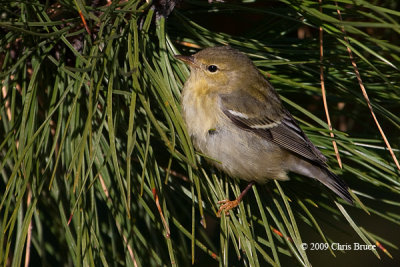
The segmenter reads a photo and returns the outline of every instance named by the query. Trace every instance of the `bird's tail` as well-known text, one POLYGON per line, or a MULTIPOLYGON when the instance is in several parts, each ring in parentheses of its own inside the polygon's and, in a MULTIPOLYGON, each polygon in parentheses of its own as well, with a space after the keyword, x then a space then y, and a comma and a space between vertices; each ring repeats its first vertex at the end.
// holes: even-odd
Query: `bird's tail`
POLYGON ((353 199, 350 194, 349 192, 349 188, 345 182, 325 167, 321 167, 321 171, 325 174, 319 177, 314 177, 330 189, 339 196, 346 201, 351 204, 353 204, 353 199))
POLYGON ((313 163, 303 160, 300 165, 298 159, 293 165, 292 163, 290 170, 297 173, 313 178, 319 181, 339 196, 346 201, 351 204, 353 204, 353 199, 350 194, 348 190, 349 188, 346 183, 328 169, 326 166, 313 163))

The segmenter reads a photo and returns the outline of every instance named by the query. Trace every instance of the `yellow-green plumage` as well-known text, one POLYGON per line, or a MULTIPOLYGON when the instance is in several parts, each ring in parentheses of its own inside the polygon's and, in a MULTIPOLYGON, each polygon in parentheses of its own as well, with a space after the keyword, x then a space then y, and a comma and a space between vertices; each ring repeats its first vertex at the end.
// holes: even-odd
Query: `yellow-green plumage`
POLYGON ((347 187, 338 177, 328 170, 325 157, 307 138, 288 111, 283 106, 278 95, 272 86, 257 69, 247 56, 235 49, 227 46, 207 48, 189 57, 181 56, 176 56, 190 65, 191 74, 185 84, 182 94, 183 115, 189 132, 197 149, 211 158, 214 165, 231 176, 245 180, 260 183, 264 183, 271 179, 288 180, 287 172, 292 171, 318 180, 348 202, 352 202, 352 198, 348 192, 347 187))

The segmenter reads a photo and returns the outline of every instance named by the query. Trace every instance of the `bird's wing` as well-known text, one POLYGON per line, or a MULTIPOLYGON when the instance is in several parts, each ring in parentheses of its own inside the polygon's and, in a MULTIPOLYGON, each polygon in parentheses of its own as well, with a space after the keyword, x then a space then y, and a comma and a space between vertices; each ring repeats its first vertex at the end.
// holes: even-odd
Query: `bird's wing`
POLYGON ((239 127, 252 132, 266 139, 291 152, 321 165, 325 165, 327 159, 311 142, 304 133, 291 115, 282 105, 277 95, 273 94, 269 99, 263 96, 254 97, 242 91, 239 93, 224 94, 220 95, 220 105, 223 112, 233 123, 239 127))

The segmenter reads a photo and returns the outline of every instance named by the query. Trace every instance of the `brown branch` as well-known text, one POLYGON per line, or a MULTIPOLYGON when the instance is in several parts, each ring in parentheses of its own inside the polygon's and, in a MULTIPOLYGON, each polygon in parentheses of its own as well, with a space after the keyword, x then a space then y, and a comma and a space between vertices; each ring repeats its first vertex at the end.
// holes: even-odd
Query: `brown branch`
MULTIPOLYGON (((334 139, 334 133, 332 132, 333 128, 331 122, 328 107, 326 96, 326 92, 324 80, 324 75, 323 58, 324 56, 323 51, 324 53, 323 46, 323 29, 321 25, 319 28, 319 32, 320 54, 320 71, 321 89, 324 107, 328 125, 330 130, 330 136, 331 136, 333 140, 332 141, 333 146, 339 166, 342 170, 342 163, 340 155, 338 149, 336 141, 334 139)), ((319 0, 319 9, 322 14, 322 0, 319 0)))
MULTIPOLYGON (((400 169, 400 165, 392 149, 390 144, 387 139, 385 134, 381 127, 375 114, 367 93, 365 88, 361 77, 356 63, 354 59, 353 54, 350 48, 348 39, 346 35, 346 32, 343 26, 341 26, 341 30, 344 35, 344 39, 347 45, 346 47, 349 54, 350 59, 360 87, 369 109, 377 127, 395 163, 399 171, 400 169)), ((336 4, 338 16, 340 21, 342 21, 342 18, 340 10, 339 10, 337 2, 335 0, 335 6, 336 4)))
MULTIPOLYGON (((3 99, 5 99, 4 107, 5 107, 7 118, 10 122, 12 118, 11 112, 10 103, 9 99, 7 99, 7 87, 5 85, 2 87, 2 91, 3 99)), ((2 84, 4 81, 3 79, 2 84)))
POLYGON ((157 209, 158 209, 162 222, 166 231, 166 237, 169 238, 170 238, 170 230, 167 221, 166 221, 161 208, 159 201, 158 195, 155 188, 152 188, 153 197, 154 197, 157 209))

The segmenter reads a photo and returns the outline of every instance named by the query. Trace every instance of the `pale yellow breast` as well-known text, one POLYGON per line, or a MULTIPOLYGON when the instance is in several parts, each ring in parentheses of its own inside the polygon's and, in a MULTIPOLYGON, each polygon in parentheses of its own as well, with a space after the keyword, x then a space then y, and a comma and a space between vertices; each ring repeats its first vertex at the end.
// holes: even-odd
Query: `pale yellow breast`
POLYGON ((183 115, 190 135, 199 141, 205 140, 209 130, 213 130, 217 127, 223 113, 218 106, 218 96, 210 90, 206 82, 197 79, 194 85, 191 78, 186 83, 182 95, 183 115))

